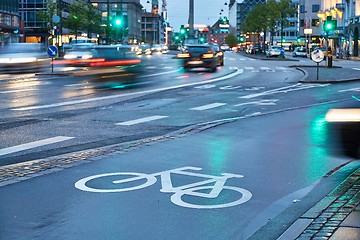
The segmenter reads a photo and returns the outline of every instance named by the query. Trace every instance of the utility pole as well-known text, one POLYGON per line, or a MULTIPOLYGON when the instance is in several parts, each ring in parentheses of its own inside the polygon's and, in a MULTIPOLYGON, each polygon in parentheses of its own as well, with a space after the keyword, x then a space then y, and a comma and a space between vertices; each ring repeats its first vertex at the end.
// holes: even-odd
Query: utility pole
POLYGON ((188 35, 190 39, 193 38, 194 38, 194 0, 190 0, 189 3, 189 21, 188 19, 189 27, 189 33, 188 35))

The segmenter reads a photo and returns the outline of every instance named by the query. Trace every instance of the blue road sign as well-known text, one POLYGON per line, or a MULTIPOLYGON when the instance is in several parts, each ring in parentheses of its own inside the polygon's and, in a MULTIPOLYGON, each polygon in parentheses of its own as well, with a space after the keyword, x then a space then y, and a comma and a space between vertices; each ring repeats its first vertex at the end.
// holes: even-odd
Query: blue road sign
POLYGON ((49 46, 47 52, 48 55, 53 58, 54 57, 58 54, 58 50, 56 46, 49 46))

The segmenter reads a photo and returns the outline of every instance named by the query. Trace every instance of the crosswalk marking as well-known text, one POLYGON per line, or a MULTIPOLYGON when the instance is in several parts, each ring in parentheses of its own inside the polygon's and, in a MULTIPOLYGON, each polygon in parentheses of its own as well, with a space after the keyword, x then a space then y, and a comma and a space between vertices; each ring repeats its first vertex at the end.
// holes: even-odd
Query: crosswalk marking
POLYGON ((255 68, 253 67, 245 67, 245 70, 253 70, 255 68))
POLYGON ((118 123, 115 124, 117 125, 121 125, 128 126, 135 125, 141 123, 147 122, 160 119, 165 118, 169 117, 168 116, 164 116, 156 115, 154 116, 152 116, 138 119, 124 122, 118 123))
POLYGON ((226 103, 211 103, 213 104, 208 104, 206 105, 193 108, 189 109, 192 110, 196 110, 201 111, 210 109, 222 106, 228 104, 226 103))
POLYGON ((58 136, 57 137, 49 138, 41 140, 28 143, 15 146, 2 149, 0 149, 0 156, 1 156, 17 152, 34 148, 56 143, 72 139, 75 137, 58 136))

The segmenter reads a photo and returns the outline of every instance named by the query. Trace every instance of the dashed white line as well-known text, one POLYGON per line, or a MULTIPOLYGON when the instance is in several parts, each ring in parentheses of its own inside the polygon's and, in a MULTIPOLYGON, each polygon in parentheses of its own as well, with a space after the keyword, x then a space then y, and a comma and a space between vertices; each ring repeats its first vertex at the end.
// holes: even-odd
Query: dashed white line
POLYGON ((202 106, 192 108, 189 110, 196 110, 201 111, 210 109, 222 106, 228 104, 226 103, 211 103, 213 104, 209 104, 202 106))
POLYGON ((116 125, 121 125, 128 126, 135 125, 141 123, 152 121, 160 119, 166 118, 169 116, 165 116, 155 115, 156 116, 152 116, 139 119, 128 121, 124 122, 116 123, 116 125))
POLYGON ((360 72, 360 68, 352 68, 355 70, 359 70, 360 72))
POLYGON ((0 149, 0 156, 9 154, 17 152, 34 148, 56 143, 72 139, 75 137, 58 136, 57 137, 49 138, 41 140, 28 143, 15 146, 2 149, 0 149))
MULTIPOLYGON (((155 89, 136 92, 134 93, 122 94, 118 94, 109 96, 92 98, 85 99, 81 100, 77 100, 65 102, 61 102, 47 105, 37 105, 28 107, 14 108, 10 110, 14 111, 23 111, 41 109, 57 107, 64 106, 74 105, 79 104, 92 102, 111 99, 115 99, 121 97, 137 95, 144 94, 159 92, 169 90, 176 89, 210 83, 211 83, 228 79, 243 73, 243 69, 237 69, 235 72, 228 75, 212 79, 199 82, 183 84, 174 86, 155 89)), ((163 74, 167 74, 165 73, 158 73, 156 74, 144 76, 142 77, 157 76, 163 74)), ((175 72, 179 70, 174 70, 176 71, 172 71, 170 72, 175 72)))
POLYGON ((0 94, 13 93, 25 92, 30 91, 34 91, 38 89, 21 89, 19 90, 12 90, 4 91, 0 91, 0 94))

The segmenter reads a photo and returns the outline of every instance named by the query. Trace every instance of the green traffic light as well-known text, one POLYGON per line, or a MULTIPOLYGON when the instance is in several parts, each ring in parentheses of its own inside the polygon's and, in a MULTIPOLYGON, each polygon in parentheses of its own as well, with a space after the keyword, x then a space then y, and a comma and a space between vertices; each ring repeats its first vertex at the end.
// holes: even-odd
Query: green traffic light
POLYGON ((116 25, 121 25, 121 21, 122 20, 118 19, 115 21, 116 25))

